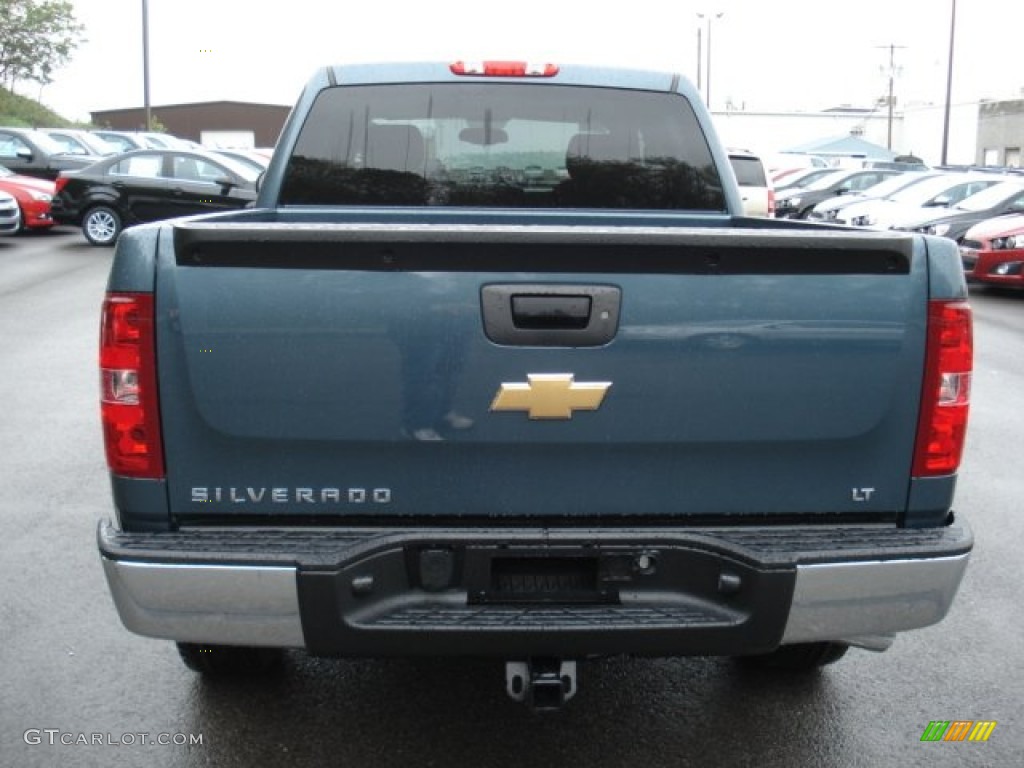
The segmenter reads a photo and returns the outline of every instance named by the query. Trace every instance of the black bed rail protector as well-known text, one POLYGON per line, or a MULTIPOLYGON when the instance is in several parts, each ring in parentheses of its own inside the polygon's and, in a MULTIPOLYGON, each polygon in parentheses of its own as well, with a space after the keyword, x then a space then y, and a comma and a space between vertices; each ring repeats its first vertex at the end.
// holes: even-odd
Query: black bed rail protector
POLYGON ((791 231, 727 228, 472 225, 294 224, 240 224, 176 223, 173 232, 177 265, 192 267, 239 267, 277 269, 340 269, 369 271, 522 272, 762 275, 779 274, 821 275, 828 274, 909 275, 915 240, 904 234, 851 232, 813 229, 791 231))

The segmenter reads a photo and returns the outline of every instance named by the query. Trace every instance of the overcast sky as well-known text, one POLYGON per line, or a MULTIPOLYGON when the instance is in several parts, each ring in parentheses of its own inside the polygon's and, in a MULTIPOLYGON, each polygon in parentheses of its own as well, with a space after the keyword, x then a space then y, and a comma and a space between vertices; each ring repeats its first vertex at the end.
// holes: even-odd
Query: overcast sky
MULTIPOLYGON (((594 0, 432 0, 288 0, 272 4, 251 0, 149 0, 150 98, 154 106, 212 100, 230 100, 291 104, 316 66, 349 61, 492 59, 524 59, 670 69, 696 79, 698 12, 724 14, 713 21, 711 84, 714 109, 723 108, 729 99, 736 108, 814 110, 842 104, 869 106, 887 92, 889 45, 895 45, 897 101, 944 101, 951 0, 634 0, 598 2, 594 0)), ((90 111, 143 105, 142 0, 71 0, 86 37, 68 67, 55 73, 55 82, 42 90, 42 101, 66 117, 87 120, 90 111)), ((1019 0, 959 0, 953 101, 969 101, 984 97, 1024 97, 1024 3, 1019 0)), ((24 84, 18 91, 38 98, 39 88, 24 84)), ((706 53, 707 25, 701 38, 706 53)))

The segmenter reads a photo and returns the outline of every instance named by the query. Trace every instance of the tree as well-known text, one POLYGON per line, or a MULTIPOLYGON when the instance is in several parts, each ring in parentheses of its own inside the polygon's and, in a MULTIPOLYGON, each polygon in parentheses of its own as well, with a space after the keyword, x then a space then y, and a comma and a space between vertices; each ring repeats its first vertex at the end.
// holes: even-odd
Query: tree
POLYGON ((64 0, 0 0, 0 83, 5 83, 11 91, 17 82, 26 80, 45 85, 52 82, 52 73, 67 63, 73 51, 82 41, 83 26, 75 19, 71 2, 64 0))

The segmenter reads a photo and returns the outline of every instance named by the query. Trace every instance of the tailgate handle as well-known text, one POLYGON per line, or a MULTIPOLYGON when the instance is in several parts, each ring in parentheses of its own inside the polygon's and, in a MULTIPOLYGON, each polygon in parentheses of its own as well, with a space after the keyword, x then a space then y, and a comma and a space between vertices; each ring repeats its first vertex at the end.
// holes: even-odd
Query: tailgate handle
POLYGON ((620 287, 607 285, 547 284, 485 284, 481 290, 481 307, 485 333, 493 343, 509 346, 547 346, 590 347, 606 345, 615 337, 618 328, 621 303, 620 287))
POLYGON ((592 303, 592 298, 584 295, 571 295, 567 296, 557 295, 542 296, 534 295, 515 295, 511 297, 513 322, 516 328, 527 329, 585 329, 589 323, 592 303))

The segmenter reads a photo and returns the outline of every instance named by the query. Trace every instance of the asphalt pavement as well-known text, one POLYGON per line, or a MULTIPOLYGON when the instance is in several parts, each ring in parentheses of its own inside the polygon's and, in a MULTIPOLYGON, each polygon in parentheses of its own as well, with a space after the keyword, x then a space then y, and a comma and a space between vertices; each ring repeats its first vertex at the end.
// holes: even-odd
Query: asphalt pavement
POLYGON ((320 660, 289 651, 283 671, 269 679, 207 684, 181 664, 172 643, 134 636, 122 628, 107 591, 95 547, 96 521, 112 512, 98 424, 96 349, 99 309, 112 250, 89 247, 76 229, 0 240, 0 608, 0 766, 270 766, 423 767, 688 766, 1019 766, 1024 764, 1024 619, 1019 608, 1023 592, 1024 510, 1018 441, 1024 432, 1024 296, 979 292, 974 297, 977 349, 972 424, 955 507, 973 525, 977 544, 958 598, 944 622, 903 636, 883 655, 856 649, 820 673, 801 677, 745 672, 726 659, 606 659, 581 665, 579 693, 561 713, 537 715, 506 697, 502 664, 478 660, 320 660), (920 741, 931 720, 994 720, 997 725, 986 743, 920 741))

